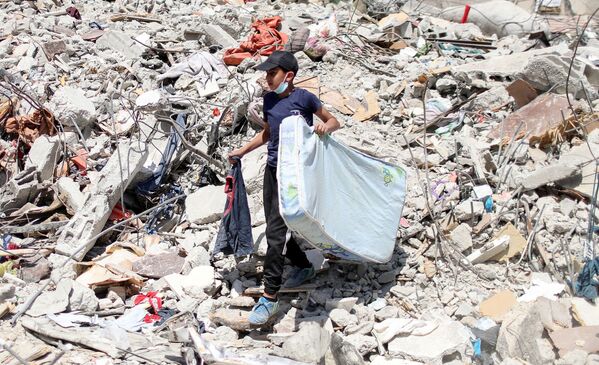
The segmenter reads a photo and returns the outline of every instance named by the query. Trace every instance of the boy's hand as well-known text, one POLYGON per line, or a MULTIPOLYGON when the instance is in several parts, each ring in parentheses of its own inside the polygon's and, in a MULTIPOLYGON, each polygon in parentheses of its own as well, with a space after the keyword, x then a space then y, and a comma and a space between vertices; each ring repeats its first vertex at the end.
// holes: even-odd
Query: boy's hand
POLYGON ((325 135, 323 134, 328 134, 332 132, 332 128, 331 128, 324 123, 320 123, 314 126, 314 132, 320 136, 325 135))
POLYGON ((236 157, 241 159, 242 158, 244 154, 240 149, 237 149, 232 151, 228 154, 228 159, 229 163, 234 164, 236 164, 236 160, 233 159, 236 157))

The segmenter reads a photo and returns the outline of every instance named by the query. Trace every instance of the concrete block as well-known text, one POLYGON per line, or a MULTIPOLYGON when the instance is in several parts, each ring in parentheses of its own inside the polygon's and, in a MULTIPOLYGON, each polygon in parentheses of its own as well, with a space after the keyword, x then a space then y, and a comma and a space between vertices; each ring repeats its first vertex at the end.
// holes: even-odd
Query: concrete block
POLYGON ((187 196, 185 203, 187 217, 189 222, 199 224, 206 224, 215 222, 222 218, 226 202, 226 195, 223 186, 215 186, 211 185, 203 187, 194 193, 187 196))
POLYGON ((56 186, 59 196, 61 200, 65 205, 69 213, 74 214, 78 211, 82 209, 85 197, 84 193, 80 191, 80 185, 73 180, 69 177, 62 177, 57 181, 56 186))
POLYGON ((37 187, 39 183, 39 173, 34 166, 30 166, 17 174, 8 182, 0 192, 0 211, 5 212, 8 210, 19 208, 31 200, 38 190, 37 187))
POLYGON ((54 170, 58 157, 60 143, 58 136, 50 137, 46 135, 41 135, 34 142, 25 160, 25 169, 32 166, 39 172, 40 181, 44 181, 52 178, 54 170))
POLYGON ((203 24, 201 27, 201 31, 205 34, 211 44, 216 45, 221 45, 224 49, 235 48, 239 46, 239 43, 221 27, 217 25, 211 24, 203 24))
POLYGON ((576 165, 567 163, 561 163, 550 166, 540 167, 523 178, 522 185, 525 190, 526 191, 535 189, 544 185, 580 175, 581 171, 580 167, 576 165))
POLYGON ((472 230, 468 224, 462 223, 451 232, 450 236, 452 240, 461 251, 463 252, 469 249, 473 246, 472 238, 471 234, 472 230))
POLYGON ((146 158, 148 153, 146 148, 140 148, 141 142, 133 140, 120 141, 116 150, 101 171, 97 182, 85 196, 82 209, 77 212, 63 229, 58 239, 55 252, 64 255, 74 254, 73 258, 78 261, 82 260, 87 252, 94 246, 95 242, 92 238, 102 230, 109 217, 112 210, 119 198, 141 167, 146 158))
POLYGON ((61 88, 55 93, 50 102, 46 103, 46 107, 52 112, 55 118, 64 124, 69 125, 76 125, 80 128, 84 128, 94 122, 97 117, 96 109, 93 103, 85 95, 84 89, 67 86, 61 88))
POLYGON ((514 307, 506 316, 499 331, 496 350, 503 359, 512 358, 518 358, 536 364, 543 363, 534 361, 540 358, 539 347, 536 340, 541 338, 544 328, 539 314, 534 308, 534 304, 526 303, 514 307))

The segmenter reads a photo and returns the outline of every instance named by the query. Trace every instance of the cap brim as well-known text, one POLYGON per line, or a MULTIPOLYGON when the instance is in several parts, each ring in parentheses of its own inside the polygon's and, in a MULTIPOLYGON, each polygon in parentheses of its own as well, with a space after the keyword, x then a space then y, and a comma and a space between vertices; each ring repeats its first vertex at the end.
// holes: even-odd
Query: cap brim
POLYGON ((256 69, 262 71, 268 71, 280 66, 270 62, 268 60, 256 66, 256 69))

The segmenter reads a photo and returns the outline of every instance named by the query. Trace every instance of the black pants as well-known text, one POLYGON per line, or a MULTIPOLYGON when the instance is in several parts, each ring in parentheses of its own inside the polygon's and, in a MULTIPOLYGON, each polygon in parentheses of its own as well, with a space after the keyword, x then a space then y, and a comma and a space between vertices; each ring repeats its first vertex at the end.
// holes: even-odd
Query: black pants
POLYGON ((305 254, 291 235, 291 231, 289 230, 279 212, 279 204, 277 180, 277 169, 267 165, 265 169, 263 193, 263 197, 266 221, 266 236, 268 247, 264 264, 264 274, 265 294, 274 295, 280 290, 282 277, 286 256, 292 264, 300 268, 307 268, 311 266, 305 254))

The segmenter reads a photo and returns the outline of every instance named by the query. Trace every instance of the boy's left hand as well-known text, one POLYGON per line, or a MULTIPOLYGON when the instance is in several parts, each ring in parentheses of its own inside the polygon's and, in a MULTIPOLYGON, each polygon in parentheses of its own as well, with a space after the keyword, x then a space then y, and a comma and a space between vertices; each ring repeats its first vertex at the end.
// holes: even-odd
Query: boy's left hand
POLYGON ((320 136, 331 133, 331 128, 324 123, 319 123, 314 126, 314 132, 320 136))

